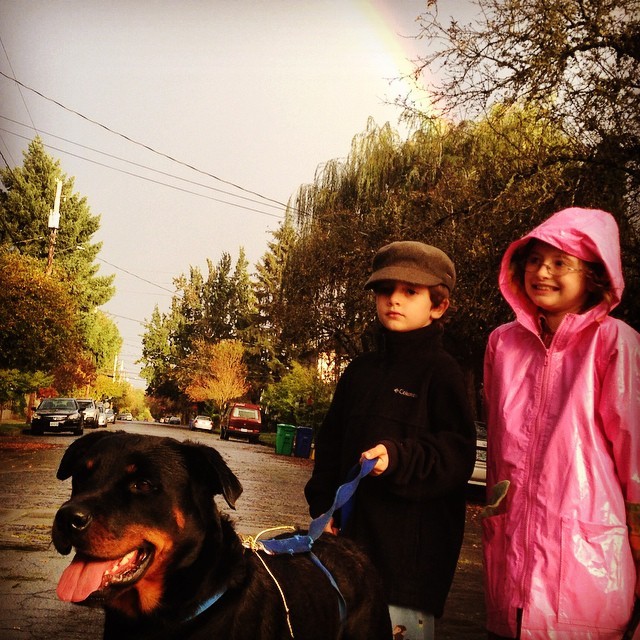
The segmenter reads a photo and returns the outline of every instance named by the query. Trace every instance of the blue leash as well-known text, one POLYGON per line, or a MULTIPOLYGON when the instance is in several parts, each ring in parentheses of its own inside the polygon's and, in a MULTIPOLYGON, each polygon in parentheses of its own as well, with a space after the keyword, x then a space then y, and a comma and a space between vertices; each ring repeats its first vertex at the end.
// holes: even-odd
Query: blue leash
MULTIPOLYGON (((260 543, 266 552, 271 555, 309 553, 311 559, 324 573, 339 596, 340 620, 344 622, 346 615, 346 603, 342 594, 332 575, 312 551, 313 542, 318 539, 333 516, 334 512, 343 508, 343 523, 347 518, 353 503, 352 499, 362 478, 369 474, 375 466, 377 459, 363 461, 362 465, 356 465, 350 470, 347 481, 337 489, 334 501, 329 510, 311 521, 307 535, 301 535, 297 534, 286 538, 261 540, 260 543)), ((197 609, 187 620, 191 620, 208 609, 223 596, 226 591, 226 586, 200 605, 197 609)))
POLYGON ((353 505, 353 497, 362 478, 369 474, 375 465, 377 460, 364 460, 360 466, 356 465, 350 470, 347 481, 337 489, 334 501, 329 510, 311 521, 307 535, 296 535, 281 539, 269 539, 262 541, 262 545, 268 553, 275 555, 285 553, 291 554, 304 553, 309 553, 311 559, 318 568, 325 574, 338 595, 340 620, 345 623, 347 609, 345 599, 331 573, 312 551, 313 543, 318 539, 333 516, 338 509, 343 509, 343 523, 345 523, 353 505))
POLYGON ((333 504, 328 511, 311 521, 307 535, 296 535, 282 539, 268 539, 261 542, 267 551, 275 555, 285 553, 293 554, 310 552, 314 542, 318 539, 333 516, 335 511, 341 508, 347 512, 351 511, 352 499, 362 478, 369 474, 376 464, 377 459, 363 461, 361 466, 355 465, 348 475, 349 480, 338 488, 333 504))

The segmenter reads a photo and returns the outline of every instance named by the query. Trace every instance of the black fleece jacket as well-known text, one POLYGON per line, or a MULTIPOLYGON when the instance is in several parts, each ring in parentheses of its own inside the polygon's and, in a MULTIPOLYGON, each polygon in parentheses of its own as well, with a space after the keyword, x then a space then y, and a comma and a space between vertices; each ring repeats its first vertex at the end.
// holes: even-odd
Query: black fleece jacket
POLYGON ((339 381, 332 403, 317 437, 314 472, 304 490, 313 518, 330 509, 338 486, 344 482, 350 469, 357 464, 361 453, 379 443, 386 445, 389 455, 389 467, 381 476, 364 478, 358 489, 353 510, 340 533, 357 541, 369 555, 381 574, 390 604, 418 609, 440 617, 451 585, 463 538, 465 518, 465 486, 474 468, 476 433, 461 371, 454 359, 442 347, 442 328, 436 324, 405 333, 383 331, 383 345, 378 351, 361 355, 350 363, 339 381))

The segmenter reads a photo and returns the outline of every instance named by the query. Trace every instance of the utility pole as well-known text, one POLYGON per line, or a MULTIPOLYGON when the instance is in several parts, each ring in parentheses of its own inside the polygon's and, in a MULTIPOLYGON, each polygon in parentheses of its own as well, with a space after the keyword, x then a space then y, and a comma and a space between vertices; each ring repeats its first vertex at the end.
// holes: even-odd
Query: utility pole
POLYGON ((54 203, 54 208, 50 210, 48 225, 50 232, 50 238, 48 258, 46 273, 47 277, 51 274, 53 266, 53 258, 58 228, 59 228, 60 214, 59 212, 62 186, 62 182, 60 179, 56 179, 56 193, 54 203))

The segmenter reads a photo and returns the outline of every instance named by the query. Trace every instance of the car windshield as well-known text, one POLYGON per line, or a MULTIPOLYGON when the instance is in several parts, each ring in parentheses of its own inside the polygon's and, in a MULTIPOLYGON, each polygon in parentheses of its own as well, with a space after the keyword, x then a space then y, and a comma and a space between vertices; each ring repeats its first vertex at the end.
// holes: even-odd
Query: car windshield
POLYGON ((233 417, 238 417, 246 419, 255 420, 259 420, 259 416, 258 411, 254 409, 235 407, 232 412, 233 417))
POLYGON ((78 400, 77 402, 81 409, 87 408, 92 406, 93 402, 94 401, 86 400, 78 400))
POLYGON ((207 421, 211 419, 207 416, 203 416, 201 415, 196 417, 196 420, 203 420, 207 421))
POLYGON ((39 410, 73 410, 76 408, 73 400, 64 400, 51 399, 47 400, 43 400, 40 405, 39 410))

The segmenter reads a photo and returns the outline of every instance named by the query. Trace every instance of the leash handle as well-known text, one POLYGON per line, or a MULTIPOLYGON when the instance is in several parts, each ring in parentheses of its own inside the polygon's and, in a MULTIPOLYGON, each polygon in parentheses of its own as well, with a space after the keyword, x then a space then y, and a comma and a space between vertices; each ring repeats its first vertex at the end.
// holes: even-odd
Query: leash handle
POLYGON ((377 463, 377 459, 366 460, 360 465, 355 465, 349 472, 347 482, 340 486, 337 490, 333 504, 328 511, 311 521, 306 535, 295 535, 285 538, 274 538, 260 541, 261 546, 269 553, 274 555, 285 554, 305 553, 311 551, 313 544, 323 532, 325 527, 331 519, 335 511, 341 508, 348 510, 353 496, 362 478, 369 474, 377 463))
POLYGON ((373 469, 377 461, 377 458, 369 460, 365 459, 361 465, 355 465, 349 472, 347 482, 340 486, 337 491, 334 501, 330 509, 326 512, 312 521, 309 527, 309 535, 314 541, 320 536, 326 526, 332 518, 335 511, 347 505, 352 498, 362 478, 369 474, 373 469))

